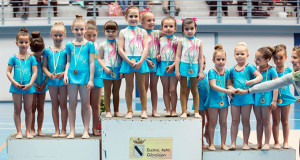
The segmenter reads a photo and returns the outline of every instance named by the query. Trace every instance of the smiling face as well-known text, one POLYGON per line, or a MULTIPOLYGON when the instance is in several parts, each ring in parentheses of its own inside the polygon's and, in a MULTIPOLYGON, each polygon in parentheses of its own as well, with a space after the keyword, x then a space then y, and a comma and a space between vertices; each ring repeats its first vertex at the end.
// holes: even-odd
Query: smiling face
POLYGON ((267 59, 263 58, 263 57, 262 53, 261 53, 257 51, 256 51, 255 55, 255 59, 254 60, 257 66, 261 67, 266 66, 267 66, 270 59, 267 59))
POLYGON ((215 67, 219 70, 224 68, 226 61, 226 54, 223 52, 220 51, 216 53, 214 58, 213 59, 214 64, 215 62, 215 67))
POLYGON ((141 23, 144 27, 146 30, 150 30, 154 28, 155 26, 155 18, 153 13, 149 12, 146 12, 148 13, 144 13, 146 14, 144 15, 142 20, 141 23))
POLYGON ((292 54, 291 58, 291 62, 293 66, 293 70, 296 71, 300 70, 300 65, 299 67, 300 63, 300 58, 299 54, 295 51, 293 51, 292 54))
POLYGON ((131 8, 128 14, 128 15, 125 16, 126 21, 127 21, 129 26, 137 26, 139 21, 139 10, 134 8, 132 10, 131 8))
POLYGON ((196 35, 195 34, 197 30, 196 26, 195 28, 195 23, 191 23, 189 24, 185 24, 184 27, 184 35, 188 37, 192 37, 196 35))
POLYGON ((239 65, 244 65, 246 62, 246 60, 248 57, 249 56, 247 48, 244 46, 239 46, 235 48, 235 52, 234 55, 236 60, 239 65))
POLYGON ((174 34, 177 28, 176 29, 175 21, 171 19, 167 19, 165 20, 164 20, 162 28, 161 28, 164 33, 164 34, 169 35, 170 35, 174 34))
POLYGON ((26 53, 30 45, 30 41, 29 36, 19 36, 17 42, 16 40, 16 44, 19 48, 19 51, 24 53, 25 51, 26 53))
POLYGON ((86 34, 86 24, 82 22, 78 22, 74 24, 72 28, 72 32, 76 38, 77 39, 83 39, 84 37, 85 32, 86 34))
POLYGON ((287 57, 285 51, 281 51, 277 52, 273 57, 273 60, 276 66, 279 67, 284 67, 284 62, 286 61, 287 57))
POLYGON ((90 29, 86 31, 88 32, 85 33, 85 38, 89 41, 95 42, 97 38, 98 34, 99 33, 95 30, 90 29))
POLYGON ((65 36, 65 32, 64 29, 54 28, 50 34, 50 35, 53 40, 55 44, 61 44, 63 41, 66 35, 65 36))

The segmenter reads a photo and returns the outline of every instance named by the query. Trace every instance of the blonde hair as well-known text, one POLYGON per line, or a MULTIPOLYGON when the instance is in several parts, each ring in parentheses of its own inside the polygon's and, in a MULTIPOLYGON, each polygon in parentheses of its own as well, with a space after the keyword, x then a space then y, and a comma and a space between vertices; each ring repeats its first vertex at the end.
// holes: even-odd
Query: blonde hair
POLYGON ((149 14, 153 14, 151 15, 155 16, 153 12, 149 10, 145 11, 143 11, 140 15, 140 20, 143 21, 144 21, 144 20, 148 13, 149 14))
POLYGON ((50 34, 51 32, 51 35, 54 29, 61 29, 65 32, 63 33, 66 34, 66 29, 64 23, 61 21, 57 21, 59 22, 55 22, 51 28, 50 34))
POLYGON ((235 48, 241 47, 245 47, 246 50, 249 55, 248 50, 248 45, 244 42, 239 42, 235 47, 234 51, 237 49, 235 48))
POLYGON ((76 15, 76 17, 73 21, 72 25, 72 29, 76 23, 82 23, 86 24, 85 20, 84 20, 82 15, 76 15))
POLYGON ((275 56, 278 52, 283 51, 285 56, 286 57, 287 57, 286 48, 287 47, 283 44, 278 44, 280 45, 277 45, 273 48, 275 48, 275 54, 274 54, 275 56))
POLYGON ((215 49, 213 55, 213 60, 214 60, 217 53, 221 53, 225 54, 225 58, 226 57, 226 53, 223 49, 223 46, 221 44, 217 44, 214 48, 215 49))
POLYGON ((163 27, 164 21, 169 20, 170 20, 174 21, 175 27, 177 27, 177 23, 175 19, 174 18, 169 16, 170 17, 167 17, 163 18, 161 22, 161 26, 163 27))
POLYGON ((87 30, 96 30, 94 31, 98 32, 98 30, 95 20, 91 19, 89 20, 88 20, 86 24, 87 30))

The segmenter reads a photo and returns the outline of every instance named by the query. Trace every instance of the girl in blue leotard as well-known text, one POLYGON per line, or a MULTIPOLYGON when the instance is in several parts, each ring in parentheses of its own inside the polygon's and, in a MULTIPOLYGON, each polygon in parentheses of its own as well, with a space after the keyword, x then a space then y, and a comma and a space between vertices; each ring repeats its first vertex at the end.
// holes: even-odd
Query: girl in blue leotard
MULTIPOLYGON (((273 123, 272 130, 274 141, 274 149, 280 149, 281 147, 279 143, 279 128, 280 120, 282 124, 283 138, 284 138, 283 143, 283 148, 287 149, 291 147, 288 145, 289 129, 289 121, 288 121, 290 106, 292 103, 296 102, 296 98, 290 93, 289 85, 284 87, 278 89, 277 107, 278 106, 276 109, 272 110, 272 115, 273 123)), ((273 59, 276 66, 276 70, 279 78, 287 74, 292 72, 292 68, 285 66, 285 62, 287 58, 286 47, 286 46, 282 44, 280 45, 275 46, 275 54, 273 55, 273 59)))
POLYGON ((16 44, 19 48, 19 52, 10 57, 8 64, 7 70, 6 74, 11 83, 11 86, 9 92, 12 93, 12 96, 14 104, 14 120, 16 127, 17 131, 16 138, 21 139, 22 138, 21 121, 22 99, 23 99, 24 103, 25 119, 26 129, 26 137, 30 139, 30 138, 34 138, 30 132, 32 119, 32 107, 33 93, 35 92, 35 88, 33 85, 35 80, 37 76, 37 64, 36 60, 34 56, 29 54, 27 50, 28 50, 30 43, 30 36, 26 28, 22 27, 16 37, 16 44), (11 74, 12 70, 14 70, 14 75, 11 74))
POLYGON ((50 31, 50 35, 53 40, 53 46, 49 47, 44 50, 43 59, 43 70, 47 77, 47 84, 49 89, 49 93, 51 98, 52 110, 52 116, 55 129, 55 133, 51 136, 54 138, 61 137, 66 137, 66 129, 68 117, 67 100, 67 96, 68 94, 66 85, 64 85, 63 80, 65 69, 67 61, 67 54, 65 45, 61 44, 66 36, 66 29, 63 22, 55 22, 50 31), (61 129, 60 131, 59 124, 59 106, 61 110, 61 129))
POLYGON ((214 144, 214 137, 215 129, 217 122, 219 116, 220 131, 221 133, 221 149, 228 150, 228 147, 225 145, 227 133, 227 118, 229 102, 228 101, 228 97, 232 98, 233 91, 226 88, 230 75, 229 71, 224 68, 226 61, 226 53, 223 49, 222 45, 219 44, 215 46, 215 50, 213 54, 213 61, 216 67, 208 72, 208 76, 210 87, 209 95, 205 105, 209 106, 208 107, 209 121, 208 131, 209 135, 209 145, 208 149, 213 151, 216 150, 214 144))
MULTIPOLYGON (((240 42, 235 48, 234 53, 235 58, 238 64, 231 68, 230 73, 230 78, 228 88, 233 89, 243 88, 247 88, 252 85, 261 81, 262 80, 262 76, 259 72, 254 65, 247 63, 246 61, 249 55, 247 46, 244 42, 240 42)), ((248 141, 250 133, 250 115, 252 107, 254 103, 253 94, 247 94, 245 95, 233 95, 233 99, 231 101, 231 114, 232 118, 231 131, 231 145, 230 150, 236 150, 236 140, 238 132, 238 129, 240 121, 240 116, 243 126, 243 145, 242 149, 246 150, 250 149, 248 145, 248 141)))
MULTIPOLYGON (((256 148, 264 150, 266 150, 270 149, 270 145, 269 143, 271 135, 271 127, 270 120, 271 110, 275 109, 277 106, 276 101, 277 103, 278 89, 275 89, 277 90, 259 93, 255 93, 254 98, 254 112, 256 117, 257 123, 257 146, 256 148), (262 145, 262 140, 263 132, 265 132, 265 143, 263 147, 262 145)), ((262 47, 257 50, 255 54, 255 62, 258 67, 258 69, 262 75, 263 77, 262 83, 263 82, 264 82, 275 79, 279 76, 278 75, 276 69, 268 64, 275 50, 274 47, 268 46, 270 47, 262 47)))
POLYGON ((94 42, 90 42, 84 38, 84 33, 85 35, 87 29, 85 20, 83 19, 81 15, 76 15, 71 28, 75 38, 73 41, 68 42, 66 46, 67 54, 67 61, 65 73, 64 78, 64 83, 68 85, 69 101, 69 117, 70 133, 67 138, 71 139, 75 138, 75 122, 77 102, 77 96, 79 91, 81 102, 81 106, 82 116, 84 127, 84 131, 81 138, 85 139, 89 138, 89 132, 90 112, 89 101, 90 91, 93 87, 94 76, 95 68, 94 64, 95 58, 95 47, 93 43, 94 42))
POLYGON ((87 31, 85 34, 85 38, 89 41, 93 42, 95 46, 95 65, 94 82, 94 86, 91 90, 90 97, 90 104, 92 109, 92 113, 93 127, 92 129, 93 135, 98 136, 100 136, 100 132, 98 132, 98 125, 100 117, 100 108, 101 96, 101 92, 103 85, 103 81, 101 77, 102 69, 98 62, 98 52, 100 44, 96 42, 98 34, 98 29, 94 20, 89 20, 87 23, 87 31))
POLYGON ((43 39, 40 35, 40 31, 35 31, 30 34, 32 35, 31 40, 30 47, 37 61, 37 67, 38 71, 37 73, 37 77, 34 84, 36 91, 33 95, 32 113, 32 117, 31 134, 35 136, 36 135, 35 130, 35 113, 37 109, 37 122, 38 126, 37 135, 41 136, 45 136, 43 132, 41 131, 44 117, 44 105, 45 101, 46 93, 48 90, 48 88, 46 84, 47 80, 46 81, 46 76, 42 70, 43 61, 43 57, 42 56, 45 46, 43 39))

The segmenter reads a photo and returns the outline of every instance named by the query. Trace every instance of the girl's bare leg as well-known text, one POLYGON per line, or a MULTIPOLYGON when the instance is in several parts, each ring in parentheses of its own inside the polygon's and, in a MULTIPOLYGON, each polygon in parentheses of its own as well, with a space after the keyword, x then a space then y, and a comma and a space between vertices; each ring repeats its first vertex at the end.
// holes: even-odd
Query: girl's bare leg
POLYGON ((243 105, 245 106, 241 106, 241 114, 242 118, 243 132, 243 149, 246 150, 250 149, 248 145, 248 142, 250 134, 251 129, 250 126, 250 117, 252 105, 243 105))
POLYGON ((290 105, 285 105, 287 106, 282 106, 280 107, 281 111, 281 120, 283 131, 283 137, 284 139, 283 144, 283 148, 288 149, 291 147, 288 145, 289 131, 289 117, 290 105))
POLYGON ((177 85, 178 81, 175 76, 174 77, 170 77, 170 84, 169 88, 170 86, 169 94, 170 92, 171 106, 172 106, 171 115, 174 116, 174 115, 177 116, 176 111, 177 102, 178 98, 177 93, 177 85))
POLYGON ((16 138, 19 139, 23 138, 22 137, 21 123, 21 119, 22 103, 22 94, 12 93, 12 95, 14 106, 14 120, 17 132, 16 138))
POLYGON ((81 103, 82 121, 83 119, 84 131, 82 137, 84 139, 90 138, 89 137, 89 126, 91 114, 90 110, 89 101, 90 94, 90 90, 87 89, 87 85, 79 85, 79 92, 81 103))
POLYGON ((33 94, 25 94, 23 95, 24 105, 25 116, 26 132, 26 137, 29 139, 33 138, 32 134, 30 132, 32 121, 32 108, 33 94))
POLYGON ((267 150, 270 149, 270 145, 269 143, 271 135, 271 126, 270 121, 271 109, 267 106, 265 107, 261 107, 262 114, 262 118, 264 130, 265 136, 265 143, 263 147, 262 148, 263 150, 267 150))
POLYGON ((126 84, 125 96, 127 108, 127 115, 124 117, 127 119, 131 119, 133 115, 132 106, 132 97, 134 85, 134 73, 126 73, 124 74, 125 78, 126 84))
POLYGON ((92 129, 93 135, 98 136, 102 135, 98 132, 98 125, 100 117, 100 107, 101 93, 101 89, 100 87, 96 87, 94 86, 91 90, 90 97, 90 101, 92 109, 92 113, 93 127, 92 129))
POLYGON ((68 118, 68 112, 67 101, 68 91, 67 86, 63 85, 65 86, 59 86, 59 103, 61 110, 61 114, 62 128, 59 136, 62 137, 66 137, 66 129, 68 118))
POLYGON ((141 116, 143 118, 148 118, 147 115, 147 96, 145 88, 145 75, 148 73, 138 73, 137 71, 136 75, 137 83, 137 88, 140 95, 140 99, 142 107, 142 111, 141 116))
POLYGON ((170 77, 166 76, 161 76, 161 80, 163 88, 163 95, 164 103, 166 107, 166 116, 171 116, 170 101, 171 99, 169 89, 170 84, 169 81, 170 77))
MULTIPOLYGON (((187 77, 183 77, 182 75, 180 82, 180 99, 182 111, 182 115, 179 117, 184 118, 188 117, 187 116, 187 98, 186 100, 187 88, 188 88, 187 85, 187 77)), ((198 106, 199 108, 199 105, 198 106)))
POLYGON ((272 118, 273 122, 272 126, 272 130, 274 141, 274 149, 280 149, 281 147, 279 143, 279 132, 280 116, 280 109, 279 105, 276 109, 271 111, 272 113, 272 118))
POLYGON ((55 134, 51 136, 54 137, 58 137, 60 133, 59 124, 59 105, 60 105, 58 97, 59 97, 59 87, 55 86, 48 86, 51 99, 52 109, 52 116, 55 129, 55 134))
POLYGON ((107 118, 111 118, 112 116, 110 108, 110 102, 111 90, 113 81, 111 80, 109 80, 103 79, 104 87, 104 103, 106 112, 106 116, 107 118))
POLYGON ((157 102, 158 100, 157 85, 159 77, 159 76, 155 74, 157 73, 150 73, 150 87, 151 95, 152 111, 152 116, 156 117, 160 117, 160 116, 157 112, 157 102))
POLYGON ((212 107, 208 107, 208 113, 210 118, 209 119, 209 124, 208 128, 209 132, 209 145, 208 149, 213 151, 216 150, 214 144, 214 135, 217 122, 219 113, 219 109, 217 108, 212 107))
POLYGON ((236 140, 238 132, 238 129, 240 121, 241 106, 239 106, 231 105, 231 113, 232 119, 231 128, 230 132, 231 130, 231 146, 230 148, 231 150, 236 149, 236 140))
POLYGON ((219 111, 219 123, 220 127, 221 139, 221 149, 226 150, 230 149, 225 145, 226 141, 227 133, 227 119, 228 111, 228 107, 224 108, 221 108, 219 111))
POLYGON ((37 108, 38 114, 37 116, 38 128, 37 132, 39 136, 45 136, 45 135, 42 131, 42 126, 44 118, 44 106, 45 102, 46 92, 42 93, 38 93, 37 96, 37 108))
POLYGON ((262 112, 261 108, 263 107, 258 106, 254 106, 253 108, 256 118, 257 123, 256 127, 257 133, 257 147, 255 148, 260 149, 262 148, 262 143, 263 127, 262 112))
POLYGON ((199 111, 199 96, 197 84, 198 83, 197 78, 198 77, 191 77, 190 79, 191 87, 191 91, 193 96, 194 108, 195 117, 198 118, 200 118, 199 111))
POLYGON ((119 113, 119 92, 122 80, 114 80, 113 82, 113 86, 112 90, 113 94, 113 98, 114 112, 114 116, 119 117, 123 117, 123 115, 119 113))
POLYGON ((32 120, 31 129, 31 133, 34 137, 36 135, 35 130, 35 115, 37 108, 37 93, 33 93, 33 97, 32 108, 32 120))
POLYGON ((200 110, 199 112, 202 118, 202 149, 206 149, 207 147, 204 142, 204 135, 205 121, 206 123, 205 118, 205 110, 200 110))
POLYGON ((79 86, 78 85, 68 84, 69 101, 69 108, 68 112, 69 114, 69 118, 70 134, 66 137, 70 139, 76 138, 75 137, 75 126, 76 114, 77 102, 79 86))

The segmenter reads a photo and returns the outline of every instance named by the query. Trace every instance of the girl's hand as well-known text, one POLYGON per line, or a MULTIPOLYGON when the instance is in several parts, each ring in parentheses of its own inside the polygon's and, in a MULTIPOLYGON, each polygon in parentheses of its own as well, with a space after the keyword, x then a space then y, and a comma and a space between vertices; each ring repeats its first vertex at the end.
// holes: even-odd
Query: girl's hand
POLYGON ((31 85, 22 85, 25 87, 21 90, 26 90, 26 91, 30 89, 31 85))
POLYGON ((55 77, 58 79, 62 79, 64 77, 64 73, 58 73, 55 77))
POLYGON ((204 79, 205 76, 203 72, 199 72, 198 76, 197 77, 197 81, 199 81, 203 79, 204 79))
POLYGON ((155 64, 154 65, 153 61, 147 59, 147 61, 146 59, 147 63, 151 70, 152 69, 156 66, 154 66, 155 64))
POLYGON ((119 75, 120 79, 124 78, 124 74, 122 73, 120 73, 120 77, 119 75))
POLYGON ((175 65, 170 65, 166 67, 166 72, 168 73, 172 73, 174 71, 175 65))
POLYGON ((161 55, 159 54, 157 54, 156 59, 157 57, 157 62, 160 62, 161 60, 161 55))
POLYGON ((234 94, 233 91, 228 89, 226 93, 231 99, 233 98, 232 94, 234 94))
POLYGON ((270 105, 270 109, 273 110, 275 110, 277 108, 277 104, 275 100, 275 103, 273 100, 270 105))
POLYGON ((89 81, 87 85, 87 89, 89 90, 93 88, 93 86, 94 86, 92 81, 89 81))
POLYGON ((236 89, 235 94, 243 95, 248 93, 248 90, 240 89, 236 89))
POLYGON ((253 82, 251 81, 246 81, 245 85, 250 86, 254 85, 253 84, 253 82))
POLYGON ((22 89, 23 87, 22 86, 24 85, 22 85, 17 82, 13 83, 14 87, 18 89, 22 89))
POLYGON ((69 83, 68 76, 64 76, 63 83, 64 81, 64 85, 68 85, 69 83))
POLYGON ((133 68, 135 68, 135 67, 137 63, 135 62, 130 61, 129 65, 133 68))
POLYGON ((182 80, 181 79, 181 76, 179 72, 175 72, 175 75, 178 81, 182 80))
POLYGON ((298 101, 297 102, 299 103, 300 102, 300 98, 296 100, 298 101))
POLYGON ((112 72, 112 70, 106 67, 104 68, 103 68, 106 74, 111 74, 112 72))
POLYGON ((133 67, 133 68, 138 70, 138 68, 139 70, 142 64, 142 62, 140 61, 136 63, 135 67, 133 67))
POLYGON ((34 86, 36 90, 36 91, 40 91, 40 90, 39 86, 35 83, 34 82, 34 86))
POLYGON ((55 80, 55 79, 56 75, 55 77, 52 73, 49 77, 51 80, 55 80))

